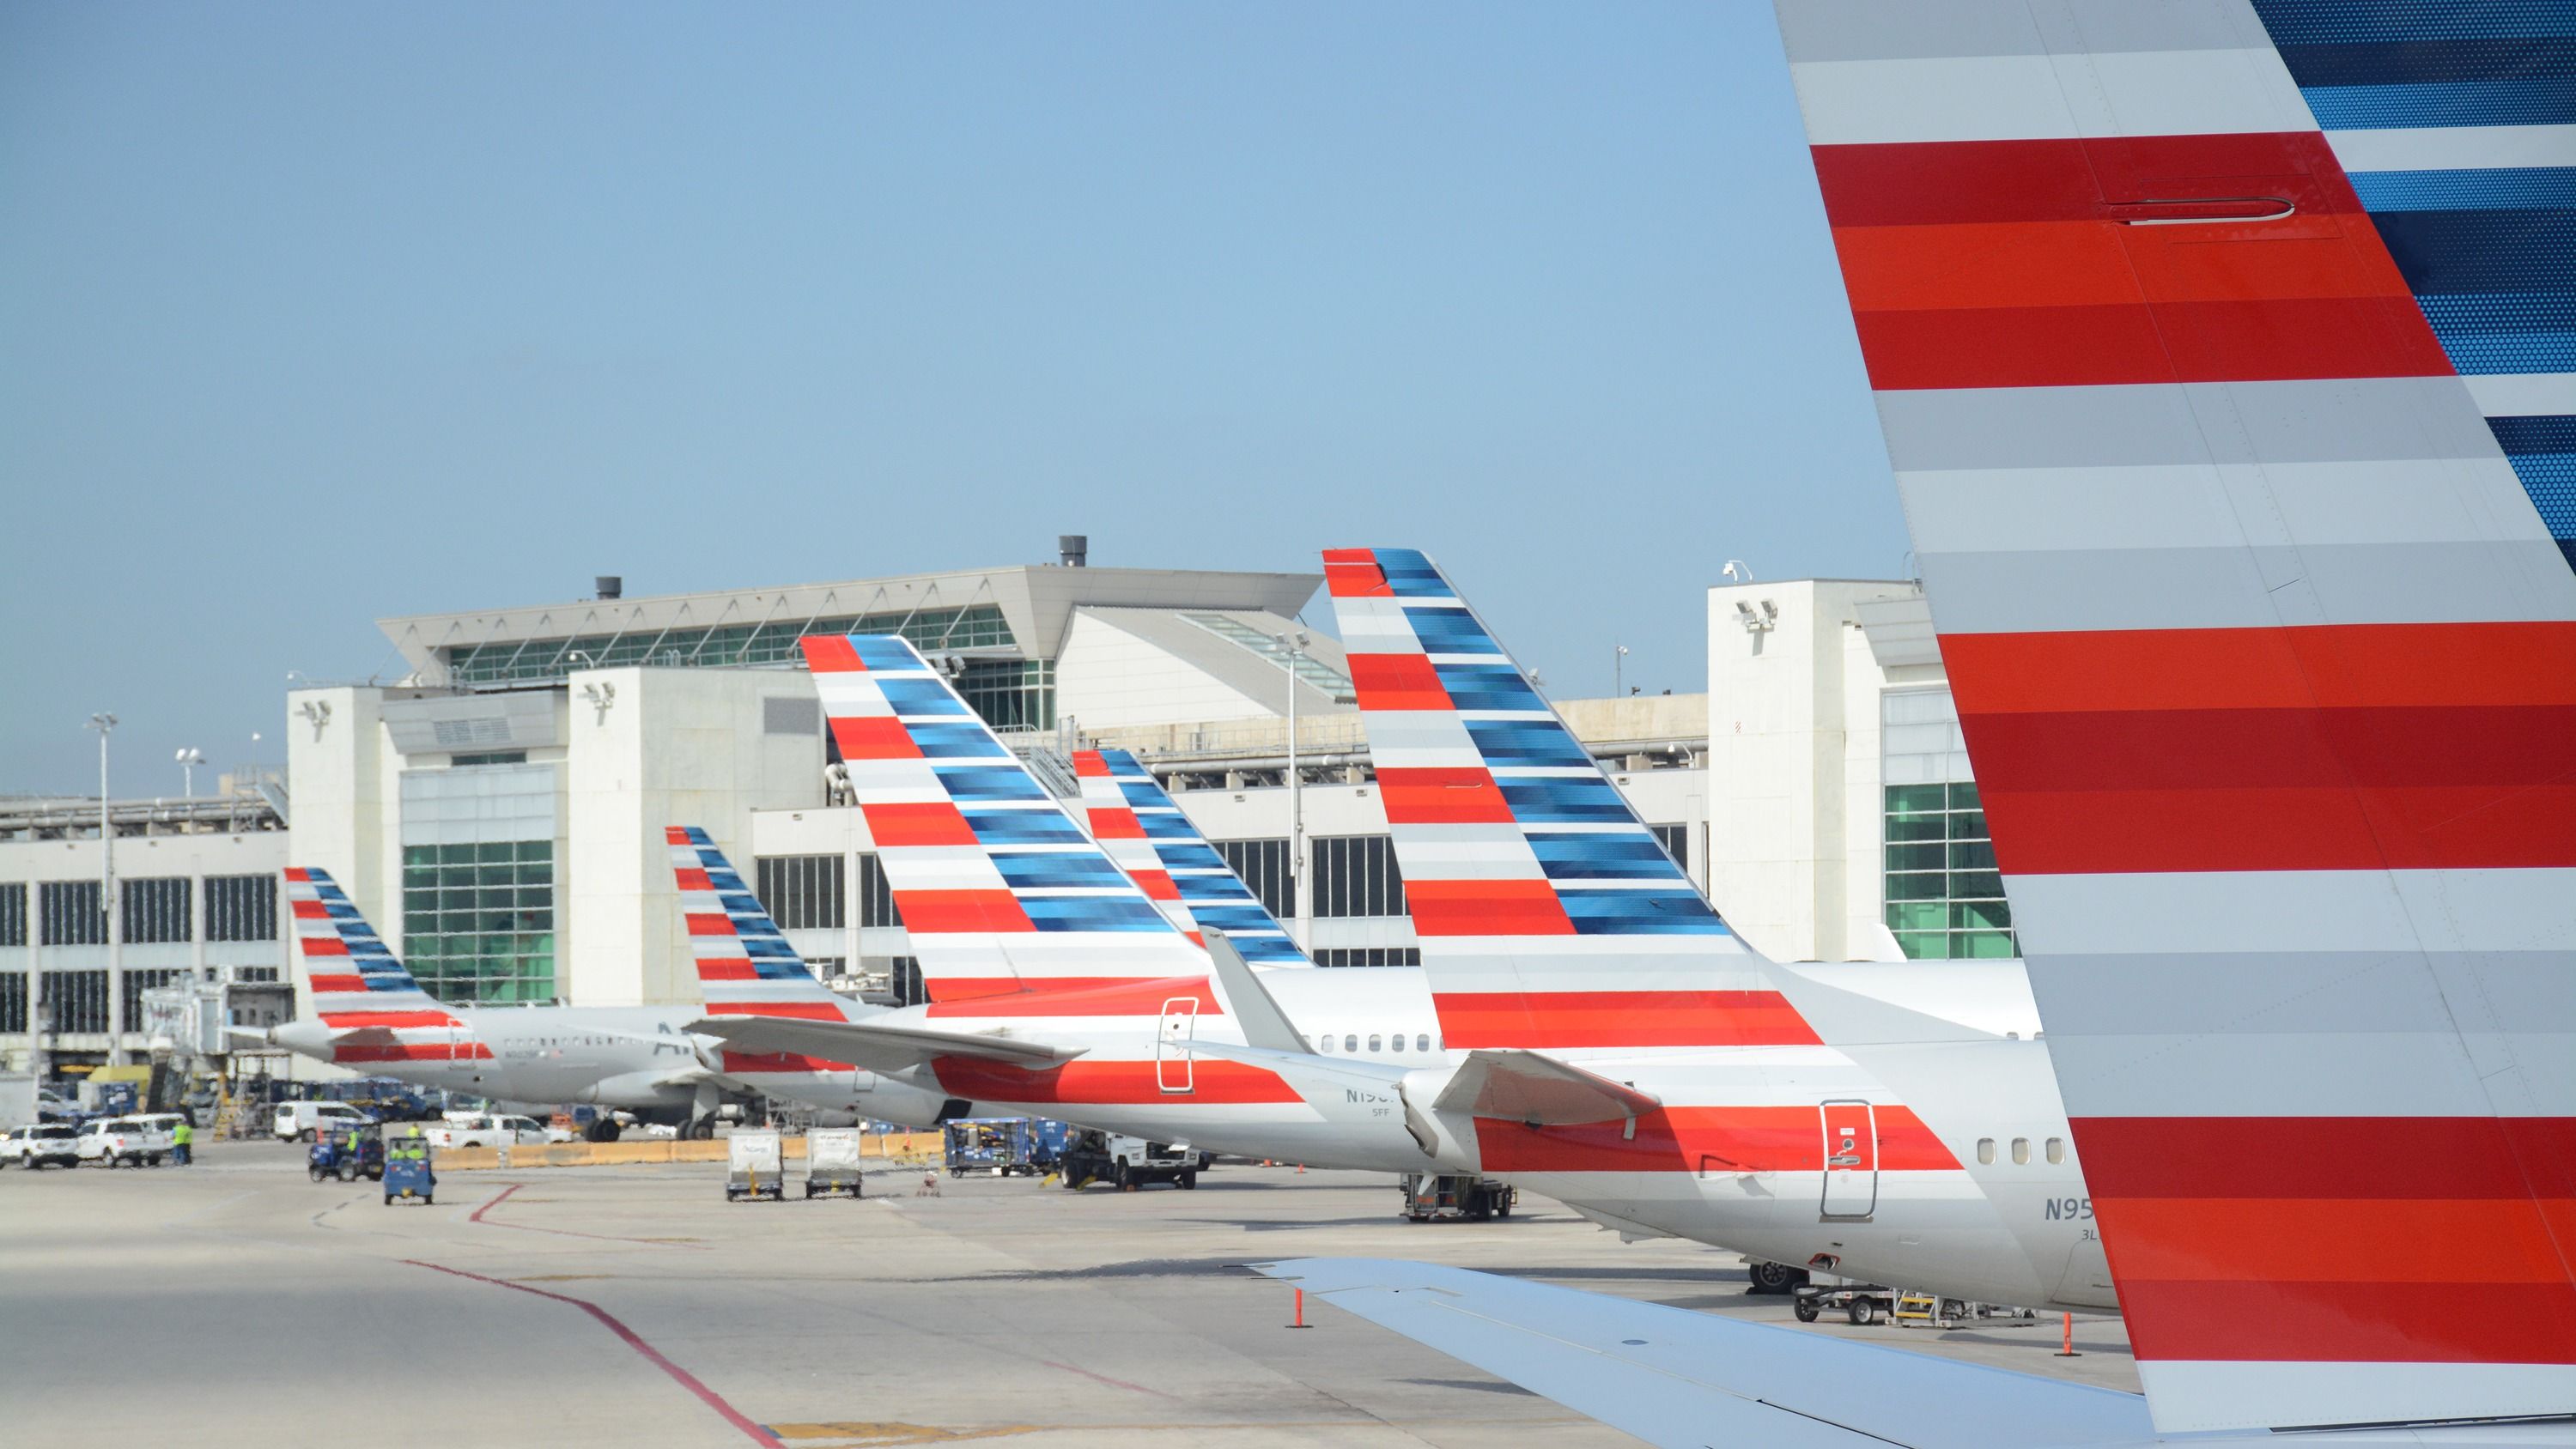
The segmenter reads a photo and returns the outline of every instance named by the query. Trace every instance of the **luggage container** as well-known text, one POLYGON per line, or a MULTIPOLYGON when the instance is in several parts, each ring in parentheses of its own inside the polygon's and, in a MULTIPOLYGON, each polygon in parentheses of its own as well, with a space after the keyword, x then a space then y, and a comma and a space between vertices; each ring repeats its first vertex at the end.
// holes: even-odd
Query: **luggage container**
POLYGON ((862 1134, 859 1128, 809 1129, 806 1135, 807 1174, 803 1190, 806 1198, 839 1194, 855 1199, 863 1196, 861 1161, 862 1134))
POLYGON ((775 1200, 783 1199, 783 1154, 781 1133, 773 1129, 738 1129, 729 1135, 727 1201, 764 1198, 775 1200))

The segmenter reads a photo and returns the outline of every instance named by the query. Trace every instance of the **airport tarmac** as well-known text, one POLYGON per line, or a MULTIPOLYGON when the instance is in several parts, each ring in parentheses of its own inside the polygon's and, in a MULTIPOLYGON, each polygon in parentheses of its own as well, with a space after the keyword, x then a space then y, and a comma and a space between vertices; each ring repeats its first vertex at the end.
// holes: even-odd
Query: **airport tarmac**
MULTIPOLYGON (((1291 1291, 1238 1265, 1299 1255, 1403 1256, 1483 1268, 1796 1327, 1785 1299, 1746 1297, 1740 1259, 1686 1243, 1620 1241, 1542 1199, 1495 1223, 1407 1224, 1385 1176, 1221 1165, 1194 1191, 1068 1192, 1027 1179, 943 1179, 940 1197, 914 1197, 919 1172, 872 1173, 868 1200, 727 1204, 721 1164, 445 1174, 434 1207, 384 1207, 373 1184, 308 1183, 299 1147, 215 1142, 192 1168, 0 1173, 0 1364, 14 1443, 104 1442, 140 1433, 214 1446, 347 1442, 392 1446, 781 1444, 797 1449, 1001 1439, 1036 1445, 1625 1445, 1635 1441, 1347 1315, 1309 1304, 1309 1331, 1290 1330, 1291 1291)), ((2077 1321, 2078 1359, 2057 1358, 2058 1324, 1946 1331, 1860 1328, 1830 1318, 1806 1330, 2133 1390, 2136 1376, 2117 1320, 2077 1321)))

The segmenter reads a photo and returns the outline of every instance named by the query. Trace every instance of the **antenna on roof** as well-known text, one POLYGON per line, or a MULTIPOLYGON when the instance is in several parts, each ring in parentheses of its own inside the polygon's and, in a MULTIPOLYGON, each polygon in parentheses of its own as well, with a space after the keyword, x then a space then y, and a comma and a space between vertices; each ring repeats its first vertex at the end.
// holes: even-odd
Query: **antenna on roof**
POLYGON ((1070 568, 1079 568, 1087 566, 1087 535, 1059 535, 1058 545, 1061 565, 1070 568))

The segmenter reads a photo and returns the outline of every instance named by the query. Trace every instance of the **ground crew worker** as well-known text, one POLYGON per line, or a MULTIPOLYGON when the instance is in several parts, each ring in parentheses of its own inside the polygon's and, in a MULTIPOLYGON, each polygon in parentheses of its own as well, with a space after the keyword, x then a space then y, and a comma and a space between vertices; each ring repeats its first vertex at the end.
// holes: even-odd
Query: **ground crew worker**
POLYGON ((184 1117, 172 1129, 172 1155, 175 1165, 183 1166, 191 1164, 192 1156, 193 1128, 184 1117))

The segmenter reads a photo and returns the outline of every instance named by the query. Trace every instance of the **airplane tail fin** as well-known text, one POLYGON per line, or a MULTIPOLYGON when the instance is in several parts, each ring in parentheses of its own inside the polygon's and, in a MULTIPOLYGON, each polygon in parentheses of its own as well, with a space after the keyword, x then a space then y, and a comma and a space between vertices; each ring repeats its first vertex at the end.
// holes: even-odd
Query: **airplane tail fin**
POLYGON ((1120 750, 1079 751, 1074 758, 1092 836, 1107 854, 1196 943, 1205 946, 1204 930, 1223 931, 1244 959, 1259 966, 1309 966, 1313 964, 1280 923, 1130 751, 1120 750))
POLYGON ((336 1034, 358 1037, 333 1043, 333 1060, 344 1064, 449 1059, 462 1054, 489 1055, 487 1050, 462 1037, 462 1023, 449 1008, 422 989, 328 872, 318 868, 288 867, 282 873, 297 946, 297 956, 319 1020, 336 1034))
POLYGON ((2454 375, 2569 371, 2566 295, 2537 281, 2576 275, 2568 228, 2530 202, 2567 191, 2569 25, 2560 5, 2355 6, 2276 0, 2036 7, 2014 0, 1929 7, 1780 0, 1779 17, 1832 233, 1989 827, 2156 1423, 2165 1431, 2385 1423, 2576 1413, 2576 1285, 2567 1208, 2576 1186, 2576 576, 2479 398, 2576 415, 2566 382, 2454 375))
POLYGON ((1776 988, 1768 963, 1735 937, 1460 595, 1421 552, 1403 549, 1345 549, 1323 555, 1408 900, 1448 1044, 1451 1048, 1815 1044, 1816 1036, 1776 988))
POLYGON ((1092 840, 909 642, 897 636, 808 636, 800 643, 933 1004, 1037 990, 1063 991, 1206 974, 1204 957, 1092 840))
POLYGON ((847 1004, 814 976, 752 891, 701 827, 667 826, 665 835, 708 1016, 773 1016, 838 1022, 849 1019, 847 1004))

